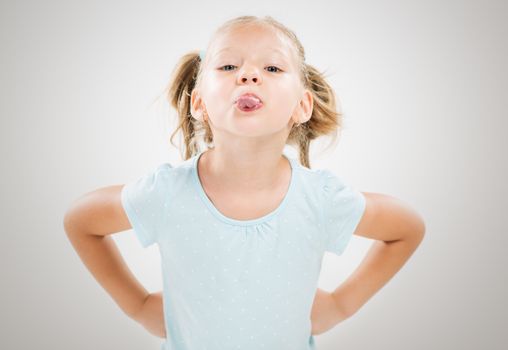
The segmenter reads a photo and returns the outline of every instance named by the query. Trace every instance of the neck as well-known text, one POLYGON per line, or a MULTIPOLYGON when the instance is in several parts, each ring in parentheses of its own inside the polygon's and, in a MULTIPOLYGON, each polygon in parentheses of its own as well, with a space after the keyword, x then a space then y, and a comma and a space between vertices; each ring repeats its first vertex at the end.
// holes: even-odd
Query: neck
POLYGON ((233 191, 245 193, 276 189, 284 177, 285 171, 290 166, 289 161, 282 155, 283 147, 257 147, 253 148, 245 147, 220 147, 220 145, 215 145, 215 147, 204 152, 201 157, 199 166, 202 174, 206 174, 207 180, 214 183, 227 184, 228 191, 233 191))

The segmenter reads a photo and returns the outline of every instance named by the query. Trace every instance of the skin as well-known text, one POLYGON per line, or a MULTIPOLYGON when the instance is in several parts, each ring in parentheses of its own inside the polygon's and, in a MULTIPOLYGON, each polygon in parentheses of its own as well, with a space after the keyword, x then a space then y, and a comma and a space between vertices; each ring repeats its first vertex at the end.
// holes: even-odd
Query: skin
MULTIPOLYGON (((207 52, 202 83, 191 95, 192 114, 196 119, 207 118, 214 135, 215 148, 204 153, 198 165, 200 176, 208 181, 206 188, 212 192, 217 203, 223 203, 233 198, 237 201, 228 216, 238 217, 236 210, 256 211, 260 205, 285 192, 290 178, 290 167, 282 153, 291 125, 309 120, 312 113, 312 94, 301 85, 296 68, 296 56, 290 44, 282 37, 266 27, 249 27, 224 34, 215 39, 207 52), (233 100, 244 91, 254 91, 265 103, 265 107, 247 116, 234 108, 233 100), (216 59, 214 53, 225 47, 233 47, 234 51, 216 59), (274 56, 268 49, 276 47, 282 50, 283 56, 274 56), (217 69, 224 64, 232 64, 231 71, 217 69), (281 67, 283 73, 278 72, 269 66, 281 67)), ((378 193, 361 192, 366 200, 366 208, 354 234, 375 240, 362 262, 348 278, 332 292, 317 289, 311 313, 312 334, 317 335, 327 331, 356 312, 399 271, 421 242, 425 232, 424 222, 420 215, 406 203, 394 197, 378 193)), ((120 196, 123 184, 98 189, 85 194, 73 202, 64 217, 64 227, 68 238, 86 267, 122 310, 152 334, 166 339, 162 292, 148 293, 128 268, 113 240, 109 235, 132 228, 122 206, 120 196)))
MULTIPOLYGON (((289 43, 274 31, 266 27, 254 26, 226 33, 218 37, 207 51, 202 84, 195 89, 191 96, 191 114, 199 120, 207 119, 213 132, 215 148, 202 156, 203 164, 199 169, 202 178, 206 178, 210 189, 221 189, 222 194, 226 189, 252 201, 252 195, 271 188, 279 176, 282 150, 293 123, 309 121, 312 111, 312 95, 300 83, 294 51, 289 43), (252 91, 261 97, 265 105, 262 109, 248 115, 238 111, 233 103, 237 95, 247 91, 252 91), (281 56, 273 56, 269 49, 279 47, 286 55, 286 60, 281 56), (283 73, 272 73, 273 69, 266 70, 270 64, 282 68, 283 73), (231 46, 233 50, 217 52, 231 46)), ((356 312, 399 271, 419 245, 424 236, 425 226, 422 217, 405 202, 386 194, 362 192, 366 200, 365 212, 354 234, 375 240, 362 262, 347 280, 331 292, 317 289, 311 313, 312 334, 317 335, 327 331, 356 312)))
POLYGON ((303 123, 311 118, 313 101, 311 92, 303 87, 299 76, 294 48, 280 35, 272 29, 262 26, 249 26, 234 29, 217 37, 210 46, 205 59, 201 84, 191 93, 191 112, 194 118, 200 120, 207 119, 214 136, 214 149, 205 152, 201 159, 203 163, 200 173, 207 179, 210 188, 225 188, 226 183, 228 192, 244 198, 262 191, 268 192, 280 186, 280 178, 285 177, 289 182, 289 176, 281 175, 281 172, 290 173, 290 165, 282 154, 288 135, 294 123, 303 123), (264 107, 248 114, 237 109, 234 103, 236 97, 245 92, 253 92, 263 100, 264 107), (283 52, 279 55, 271 51, 273 47, 283 52), (219 52, 228 47, 233 48, 228 51, 219 52))
POLYGON ((417 248, 423 239, 426 230, 423 219, 408 203, 389 195, 379 193, 361 192, 366 200, 366 207, 363 215, 353 234, 355 235, 375 240, 361 262, 351 275, 331 293, 318 290, 312 309, 312 334, 320 334, 329 330, 342 321, 354 314, 400 270, 417 248))

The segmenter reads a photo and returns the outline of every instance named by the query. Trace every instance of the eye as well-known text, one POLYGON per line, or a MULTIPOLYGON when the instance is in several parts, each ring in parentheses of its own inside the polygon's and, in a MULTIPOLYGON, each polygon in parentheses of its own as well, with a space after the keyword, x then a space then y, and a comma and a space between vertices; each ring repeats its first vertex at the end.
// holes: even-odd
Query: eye
MULTIPOLYGON (((236 67, 233 65, 226 65, 221 67, 218 69, 223 70, 224 67, 236 67)), ((228 71, 227 69, 226 71, 228 71)))
MULTIPOLYGON (((275 66, 269 66, 266 68, 275 68, 275 71, 270 71, 276 73, 282 71, 281 69, 275 66)), ((225 67, 237 67, 233 65, 225 65, 219 68, 219 69, 223 71, 229 71, 229 69, 224 70, 225 67)))
POLYGON ((275 66, 270 66, 267 68, 274 68, 278 71, 282 71, 282 70, 275 66))

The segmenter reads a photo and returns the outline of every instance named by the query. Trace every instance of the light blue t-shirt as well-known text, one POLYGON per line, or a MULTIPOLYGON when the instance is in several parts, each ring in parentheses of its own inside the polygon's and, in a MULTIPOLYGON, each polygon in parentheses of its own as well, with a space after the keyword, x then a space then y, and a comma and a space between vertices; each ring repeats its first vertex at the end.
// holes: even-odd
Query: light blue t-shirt
POLYGON ((365 209, 365 197, 329 170, 305 168, 295 159, 284 155, 291 162, 292 174, 288 192, 278 207, 268 215, 252 220, 237 220, 225 216, 215 207, 204 191, 197 172, 197 161, 203 150, 175 167, 168 163, 163 163, 143 176, 125 185, 122 190, 122 204, 137 237, 144 248, 156 243, 160 250, 163 279, 163 305, 167 338, 162 345, 162 350, 303 350, 316 349, 311 330, 310 316, 324 253, 328 251, 340 255, 345 249, 365 209))

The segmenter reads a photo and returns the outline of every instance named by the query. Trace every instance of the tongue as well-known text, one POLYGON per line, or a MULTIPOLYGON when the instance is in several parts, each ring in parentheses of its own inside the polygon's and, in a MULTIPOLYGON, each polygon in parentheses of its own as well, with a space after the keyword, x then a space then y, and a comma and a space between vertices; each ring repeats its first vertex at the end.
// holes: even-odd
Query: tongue
POLYGON ((255 107, 260 104, 257 99, 250 97, 241 97, 237 102, 240 108, 251 108, 255 107))

